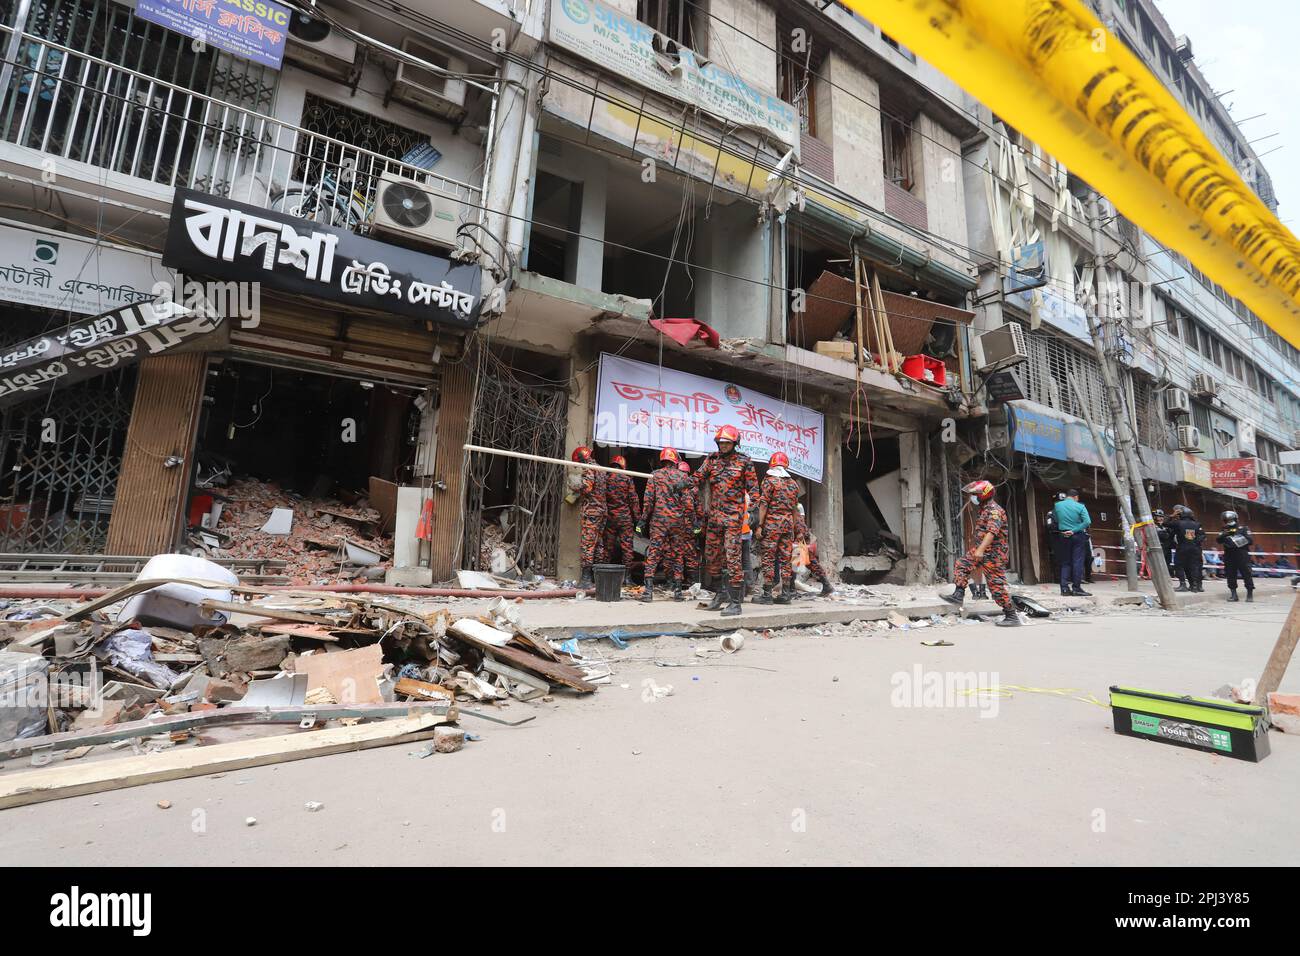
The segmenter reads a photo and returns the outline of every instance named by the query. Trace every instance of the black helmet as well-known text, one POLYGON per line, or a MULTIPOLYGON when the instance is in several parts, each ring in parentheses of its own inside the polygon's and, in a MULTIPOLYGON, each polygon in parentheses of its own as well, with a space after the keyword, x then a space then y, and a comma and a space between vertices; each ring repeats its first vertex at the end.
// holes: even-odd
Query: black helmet
POLYGON ((1222 520, 1225 525, 1232 525, 1236 524, 1238 520, 1237 512, 1230 510, 1222 512, 1222 520))

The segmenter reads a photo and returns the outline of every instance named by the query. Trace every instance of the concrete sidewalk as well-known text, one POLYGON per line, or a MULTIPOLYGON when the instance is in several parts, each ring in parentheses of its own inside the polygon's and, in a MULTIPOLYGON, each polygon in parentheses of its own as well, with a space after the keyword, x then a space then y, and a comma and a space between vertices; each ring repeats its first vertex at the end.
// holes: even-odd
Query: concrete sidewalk
MULTIPOLYGON (((728 617, 704 609, 701 601, 674 602, 657 591, 655 601, 646 604, 637 599, 639 589, 629 589, 621 602, 603 602, 578 598, 518 602, 524 626, 547 637, 563 638, 582 633, 606 633, 610 631, 726 631, 744 628, 755 630, 886 619, 896 612, 912 620, 958 614, 958 609, 938 597, 953 590, 951 583, 929 586, 878 585, 843 589, 830 598, 802 594, 791 605, 761 605, 745 602, 740 616, 728 617)), ((1093 612, 1104 613, 1117 606, 1157 604, 1153 587, 1139 592, 1128 591, 1123 582, 1100 582, 1086 587, 1091 597, 1062 597, 1056 585, 1012 586, 1012 593, 1032 599, 1051 611, 1093 612)), ((1222 582, 1207 582, 1205 593, 1178 593, 1180 609, 1225 603, 1228 591, 1222 582)), ((1289 602, 1295 595, 1285 578, 1257 582, 1256 602, 1289 602)), ((970 616, 999 614, 999 607, 991 600, 979 601, 968 598, 960 613, 970 616)), ((491 600, 456 602, 457 613, 485 613, 491 600)))

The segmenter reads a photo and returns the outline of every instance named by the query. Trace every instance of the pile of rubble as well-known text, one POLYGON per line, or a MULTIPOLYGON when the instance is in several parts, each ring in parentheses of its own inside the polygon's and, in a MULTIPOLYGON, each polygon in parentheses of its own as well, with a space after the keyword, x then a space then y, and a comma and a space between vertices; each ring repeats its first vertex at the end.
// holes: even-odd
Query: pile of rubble
POLYGON ((186 607, 182 582, 137 581, 73 609, 36 605, 6 610, 0 624, 0 682, 19 690, 0 705, 0 762, 31 756, 34 768, 0 776, 0 808, 149 782, 165 772, 175 776, 199 775, 239 759, 245 767, 365 747, 429 739, 429 753, 457 751, 468 737, 458 725, 462 715, 514 726, 498 709, 515 700, 552 699, 553 689, 587 694, 609 680, 609 669, 533 634, 522 625, 517 604, 500 597, 485 616, 457 615, 446 607, 421 612, 362 595, 231 587, 248 601, 205 599, 186 607), (263 724, 275 736, 217 744, 221 731, 263 724), (131 756, 66 765, 88 753, 130 749, 131 756), (135 617, 127 617, 138 594, 166 592, 135 617), (194 612, 210 616, 195 626, 194 612))
POLYGON ((351 506, 331 498, 307 498, 284 491, 274 484, 250 479, 237 481, 219 491, 220 509, 218 520, 205 538, 203 530, 192 536, 208 557, 263 558, 286 561, 284 572, 293 584, 327 583, 345 578, 380 580, 391 565, 393 536, 382 533, 383 517, 363 496, 351 506))

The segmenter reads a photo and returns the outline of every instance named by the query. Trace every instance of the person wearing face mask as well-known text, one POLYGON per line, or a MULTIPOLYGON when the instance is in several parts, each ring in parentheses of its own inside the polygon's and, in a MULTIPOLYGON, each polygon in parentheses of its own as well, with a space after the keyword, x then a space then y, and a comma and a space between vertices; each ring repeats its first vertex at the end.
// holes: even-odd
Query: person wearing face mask
POLYGON ((966 587, 975 569, 980 569, 994 600, 1003 610, 1004 617, 995 623, 999 626, 1020 626, 1021 623, 1006 585, 1006 569, 1008 561, 1008 517, 1004 508, 994 499, 995 489, 990 481, 978 480, 966 485, 962 490, 980 510, 975 528, 976 546, 956 563, 954 575, 955 591, 951 594, 940 595, 944 600, 959 606, 964 602, 966 587))
POLYGON ((1222 515, 1223 529, 1216 538, 1223 548, 1223 563, 1229 591, 1228 601, 1235 602, 1239 600, 1237 593, 1237 581, 1239 574, 1243 581, 1246 592, 1246 602, 1253 602, 1254 585, 1249 550, 1253 543, 1253 536, 1247 526, 1239 524, 1237 512, 1233 511, 1225 511, 1222 515))
POLYGON ((705 565, 717 588, 708 610, 721 610, 724 616, 740 615, 744 592, 744 575, 742 557, 742 534, 747 515, 747 501, 758 501, 759 488, 756 471, 749 459, 737 451, 740 435, 736 426, 725 425, 718 429, 715 439, 718 451, 708 456, 695 474, 697 487, 707 487, 709 491, 709 511, 705 545, 705 565))

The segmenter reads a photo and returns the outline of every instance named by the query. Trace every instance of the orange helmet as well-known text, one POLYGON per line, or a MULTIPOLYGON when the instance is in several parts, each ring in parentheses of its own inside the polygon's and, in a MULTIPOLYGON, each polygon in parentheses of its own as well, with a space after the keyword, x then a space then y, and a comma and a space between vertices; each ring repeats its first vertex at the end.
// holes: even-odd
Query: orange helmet
POLYGON ((777 467, 788 468, 790 464, 788 456, 784 453, 780 452, 776 452, 771 457, 768 464, 769 468, 777 467))
POLYGON ((723 441, 727 441, 738 445, 740 436, 738 429, 732 425, 723 425, 718 430, 715 436, 715 443, 723 441))
POLYGON ((572 453, 572 460, 576 462, 587 462, 591 460, 592 456, 592 452, 590 448, 586 446, 577 446, 572 453))
POLYGON ((672 447, 664 447, 661 452, 659 458, 660 461, 664 461, 679 462, 680 460, 678 453, 672 447))
POLYGON ((611 465, 622 469, 626 469, 627 465, 625 458, 620 455, 614 455, 610 461, 611 465))
POLYGON ((962 493, 974 495, 982 501, 992 497, 995 491, 993 484, 986 480, 978 480, 969 483, 963 487, 962 493))
POLYGON ((689 464, 685 461, 680 461, 677 466, 679 471, 686 474, 690 474, 690 468, 689 464))

